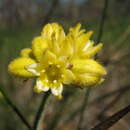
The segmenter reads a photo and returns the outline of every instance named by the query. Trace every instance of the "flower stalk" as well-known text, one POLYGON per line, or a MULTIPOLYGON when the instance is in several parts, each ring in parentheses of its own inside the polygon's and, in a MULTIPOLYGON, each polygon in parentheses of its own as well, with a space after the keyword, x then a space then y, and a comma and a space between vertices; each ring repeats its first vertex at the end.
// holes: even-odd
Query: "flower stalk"
POLYGON ((81 104, 80 113, 80 118, 78 124, 77 130, 82 130, 82 122, 83 124, 85 110, 88 103, 88 101, 91 90, 89 87, 86 91, 85 97, 84 98, 82 106, 81 104))
POLYGON ((8 97, 2 88, 3 87, 0 87, 0 91, 2 94, 2 95, 4 98, 6 102, 10 107, 17 115, 21 120, 25 126, 29 129, 31 129, 31 127, 27 120, 26 119, 22 114, 20 111, 13 103, 8 97))
POLYGON ((49 90, 46 94, 45 92, 45 96, 44 94, 43 97, 37 112, 34 120, 33 127, 31 130, 37 130, 37 127, 38 129, 40 118, 41 120, 42 112, 44 111, 45 105, 50 94, 50 92, 49 90))

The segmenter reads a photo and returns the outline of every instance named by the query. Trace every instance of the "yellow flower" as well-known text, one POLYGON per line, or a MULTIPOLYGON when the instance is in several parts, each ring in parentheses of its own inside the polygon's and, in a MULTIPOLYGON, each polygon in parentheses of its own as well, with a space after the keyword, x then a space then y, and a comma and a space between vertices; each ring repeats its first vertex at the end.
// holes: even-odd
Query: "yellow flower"
POLYGON ((60 25, 56 23, 51 23, 53 24, 48 24, 44 27, 42 33, 41 31, 41 35, 33 39, 32 44, 32 48, 26 48, 21 51, 20 56, 20 57, 11 62, 8 67, 9 72, 17 76, 25 77, 27 78, 36 77, 36 84, 33 89, 37 92, 45 92, 49 90, 57 97, 60 98, 62 97, 63 85, 66 84, 76 84, 77 86, 84 87, 89 87, 94 86, 101 83, 104 79, 103 77, 106 73, 106 71, 104 67, 96 61, 94 59, 94 55, 102 48, 102 44, 97 44, 99 45, 94 46, 94 42, 90 39, 92 32, 93 31, 87 32, 84 30, 80 30, 81 25, 79 24, 69 30, 68 34, 65 34, 63 29, 60 25))

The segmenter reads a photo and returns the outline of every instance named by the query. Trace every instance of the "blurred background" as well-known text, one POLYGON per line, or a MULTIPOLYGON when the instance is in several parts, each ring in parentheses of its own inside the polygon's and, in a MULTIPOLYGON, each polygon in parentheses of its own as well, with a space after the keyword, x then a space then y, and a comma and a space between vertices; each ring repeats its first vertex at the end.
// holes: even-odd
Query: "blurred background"
MULTIPOLYGON (((75 89, 72 87, 65 89, 63 99, 59 101, 54 96, 50 96, 45 109, 44 120, 41 120, 41 125, 39 130, 47 129, 48 130, 79 130, 79 121, 82 128, 82 130, 88 130, 93 127, 98 123, 119 110, 130 104, 130 33, 130 0, 25 0, 27 1, 19 0, 0 0, 0 86, 2 86, 11 100, 19 109, 28 120, 31 124, 32 123, 40 103, 42 94, 33 93, 33 87, 34 82, 33 79, 22 79, 11 76, 8 72, 7 67, 10 61, 18 56, 21 49, 31 46, 31 42, 34 37, 40 34, 43 25, 49 22, 57 22, 61 24, 67 33, 68 28, 77 24, 77 23, 81 23, 83 28, 94 31, 93 40, 102 42, 104 45, 102 52, 98 56, 98 61, 106 66, 108 73, 105 82, 98 87, 92 88, 90 94, 88 102, 86 100, 86 89, 75 89), (80 119, 82 112, 84 109, 82 124, 80 119), (83 105, 86 101, 88 105, 83 105)), ((17 115, 12 110, 5 101, 2 95, 0 95, 0 130, 26 130, 26 128, 17 115)), ((117 124, 110 128, 110 130, 130 130, 130 113, 125 118, 121 119, 117 124)))

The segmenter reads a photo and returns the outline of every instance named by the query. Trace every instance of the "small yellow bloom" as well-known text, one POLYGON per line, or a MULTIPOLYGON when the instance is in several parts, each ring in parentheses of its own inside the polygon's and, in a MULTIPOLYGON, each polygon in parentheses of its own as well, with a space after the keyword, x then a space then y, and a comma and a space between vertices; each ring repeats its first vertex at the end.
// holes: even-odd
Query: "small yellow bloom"
POLYGON ((81 25, 79 24, 69 30, 68 34, 65 34, 64 30, 63 29, 60 25, 56 23, 51 23, 53 24, 48 24, 44 27, 42 33, 41 31, 41 36, 39 36, 33 39, 32 44, 32 48, 26 48, 21 51, 21 53, 20 57, 11 62, 8 67, 9 72, 17 76, 25 77, 27 78, 36 77, 36 84, 33 89, 37 92, 45 92, 49 90, 57 97, 60 98, 62 97, 63 85, 66 84, 75 84, 81 87, 91 87, 101 83, 104 79, 103 76, 106 75, 106 71, 104 67, 96 61, 94 60, 94 56, 97 52, 101 50, 102 46, 102 44, 101 43, 95 46, 94 47, 94 43, 90 38, 93 32, 91 31, 87 32, 84 30, 80 29, 81 25))

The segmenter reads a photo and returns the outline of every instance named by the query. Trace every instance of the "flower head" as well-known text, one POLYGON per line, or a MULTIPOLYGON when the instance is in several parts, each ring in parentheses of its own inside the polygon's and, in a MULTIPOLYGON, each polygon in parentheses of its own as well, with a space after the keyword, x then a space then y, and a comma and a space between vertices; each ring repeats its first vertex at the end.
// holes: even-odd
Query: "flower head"
POLYGON ((43 29, 40 36, 34 38, 32 42, 32 48, 26 48, 21 51, 20 56, 20 57, 11 62, 8 67, 9 72, 17 76, 25 77, 27 78, 36 77, 36 84, 34 88, 35 92, 40 92, 44 91, 45 92, 49 90, 56 96, 60 98, 62 95, 63 88, 63 84, 75 84, 81 87, 89 87, 94 86, 100 83, 104 80, 103 76, 106 74, 106 70, 103 66, 93 59, 95 54, 102 48, 102 44, 97 44, 99 45, 94 46, 94 42, 90 40, 92 34, 91 30, 90 33, 80 29, 81 25, 79 24, 74 27, 70 29, 67 35, 65 34, 63 29, 59 24, 53 23, 51 24, 47 24, 43 29))

